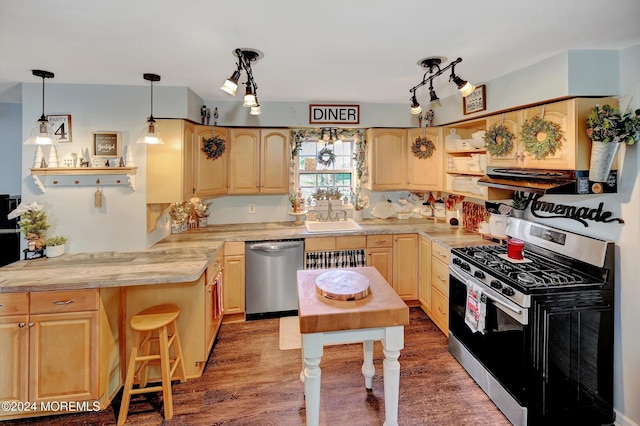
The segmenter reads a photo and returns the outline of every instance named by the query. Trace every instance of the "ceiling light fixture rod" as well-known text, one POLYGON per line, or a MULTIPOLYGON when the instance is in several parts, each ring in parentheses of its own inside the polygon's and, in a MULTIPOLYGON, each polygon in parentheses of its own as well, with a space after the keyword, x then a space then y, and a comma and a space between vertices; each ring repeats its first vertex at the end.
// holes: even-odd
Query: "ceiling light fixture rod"
POLYGON ((462 61, 462 59, 458 58, 443 68, 440 68, 441 59, 437 58, 428 58, 421 62, 424 68, 428 68, 427 72, 425 73, 421 82, 409 90, 415 94, 415 90, 425 85, 431 81, 436 77, 441 75, 450 68, 453 70, 454 66, 462 61), (437 72, 433 73, 434 68, 437 68, 437 72), (432 73, 428 78, 427 75, 431 73, 432 73))
POLYGON ((150 73, 145 73, 144 75, 143 73, 143 78, 151 83, 150 97, 151 105, 149 121, 155 121, 153 115, 153 82, 157 82, 160 81, 161 77, 159 75, 150 73))
POLYGON ((48 78, 54 78, 54 73, 48 71, 40 70, 32 70, 32 74, 35 76, 43 78, 42 79, 42 112, 41 117, 39 121, 47 121, 45 115, 45 79, 48 78))

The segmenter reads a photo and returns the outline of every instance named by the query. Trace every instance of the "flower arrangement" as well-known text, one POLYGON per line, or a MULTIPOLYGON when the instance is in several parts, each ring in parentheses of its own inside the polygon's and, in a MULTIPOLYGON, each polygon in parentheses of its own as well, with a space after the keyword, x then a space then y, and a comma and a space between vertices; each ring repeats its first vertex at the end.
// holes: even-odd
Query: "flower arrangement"
POLYGON ((190 199, 190 202, 192 206, 193 211, 199 219, 200 218, 205 218, 209 216, 209 211, 208 213, 209 205, 207 204, 202 203, 202 199, 198 197, 194 197, 190 199))
POLYGON ((64 245, 67 241, 67 237, 63 236, 54 236, 46 239, 46 245, 47 247, 64 245))
POLYGON ((601 107, 596 104, 592 109, 586 120, 587 128, 587 134, 592 141, 597 141, 605 143, 625 143, 631 146, 636 142, 640 141, 640 109, 633 111, 628 109, 622 114, 618 108, 606 104, 601 107))
POLYGON ((351 201, 356 211, 360 211, 367 207, 369 202, 368 198, 361 191, 361 187, 356 187, 356 190, 351 192, 351 201))

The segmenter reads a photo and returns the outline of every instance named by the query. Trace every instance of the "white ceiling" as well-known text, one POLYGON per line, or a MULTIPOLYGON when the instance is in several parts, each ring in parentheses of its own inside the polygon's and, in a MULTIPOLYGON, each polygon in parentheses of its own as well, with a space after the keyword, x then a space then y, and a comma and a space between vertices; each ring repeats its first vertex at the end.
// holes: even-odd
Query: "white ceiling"
MULTIPOLYGON (((252 66, 262 106, 271 101, 409 103, 410 87, 421 81, 424 71, 416 64, 419 59, 429 56, 461 57, 464 61, 456 66, 456 74, 475 83, 483 83, 569 49, 623 49, 640 43, 640 0, 416 0, 45 0, 0 0, 0 101, 15 102, 16 84, 20 82, 38 83, 42 81, 30 73, 33 68, 55 72, 55 78, 46 84, 65 83, 120 85, 146 85, 141 74, 148 72, 161 74, 160 85, 189 87, 205 100, 232 99, 218 88, 235 68, 234 48, 258 48, 266 56, 252 66)), ((435 80, 435 89, 441 99, 455 91, 446 74, 435 80)), ((419 100, 428 97, 427 87, 418 92, 419 100)))

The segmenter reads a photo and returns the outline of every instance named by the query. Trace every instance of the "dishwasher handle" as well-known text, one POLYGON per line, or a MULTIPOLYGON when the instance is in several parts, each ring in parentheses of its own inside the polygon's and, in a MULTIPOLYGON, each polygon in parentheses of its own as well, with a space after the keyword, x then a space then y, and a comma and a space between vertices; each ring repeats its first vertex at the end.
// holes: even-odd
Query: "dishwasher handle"
POLYGON ((298 241, 294 241, 292 242, 280 242, 272 243, 274 242, 257 243, 248 245, 247 249, 251 250, 269 252, 276 252, 291 248, 297 248, 302 246, 302 242, 298 241))

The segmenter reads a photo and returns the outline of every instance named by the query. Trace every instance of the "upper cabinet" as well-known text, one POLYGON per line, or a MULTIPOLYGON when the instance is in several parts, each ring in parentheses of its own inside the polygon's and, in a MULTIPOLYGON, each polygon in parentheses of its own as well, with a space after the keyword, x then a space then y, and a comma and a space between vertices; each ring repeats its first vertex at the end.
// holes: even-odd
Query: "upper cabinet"
POLYGON ((231 142, 229 176, 229 194, 288 194, 288 179, 289 129, 231 129, 231 142))
POLYGON ((368 129, 366 134, 367 146, 367 162, 369 169, 369 180, 363 183, 364 187, 371 190, 438 190, 442 185, 442 157, 443 145, 441 128, 436 127, 421 129, 368 129), (412 152, 412 145, 420 135, 433 143, 435 148, 432 155, 427 158, 421 158, 412 152))
POLYGON ((160 203, 164 204, 185 201, 195 196, 204 197, 226 193, 227 187, 226 176, 229 140, 227 129, 213 128, 209 126, 197 125, 184 120, 165 120, 157 120, 165 144, 147 146, 147 204, 153 204, 160 203), (208 159, 206 153, 202 151, 203 139, 210 138, 214 132, 228 142, 224 154, 216 159, 208 159))
MULTIPOLYGON (((567 100, 549 103, 503 114, 498 114, 487 118, 487 126, 502 122, 514 136, 513 147, 503 155, 488 155, 488 165, 494 167, 517 167, 541 169, 574 170, 587 170, 589 166, 589 161, 591 142, 586 132, 586 118, 595 104, 604 104, 617 105, 617 100, 613 98, 574 98, 567 100), (562 138, 559 148, 553 153, 538 159, 533 153, 528 152, 522 139, 523 123, 538 116, 547 121, 557 124, 562 132, 562 138)), ((544 141, 547 136, 544 132, 538 132, 538 140, 544 141)))

